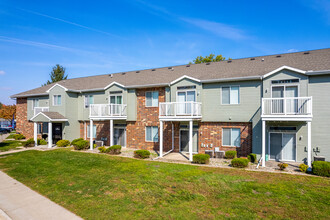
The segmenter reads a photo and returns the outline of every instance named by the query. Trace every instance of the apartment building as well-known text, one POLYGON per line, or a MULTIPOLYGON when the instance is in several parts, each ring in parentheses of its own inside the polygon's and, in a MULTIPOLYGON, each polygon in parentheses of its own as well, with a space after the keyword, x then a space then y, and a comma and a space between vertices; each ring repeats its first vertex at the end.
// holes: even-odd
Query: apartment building
POLYGON ((206 150, 237 150, 239 156, 246 156, 252 152, 262 157, 264 167, 266 160, 306 162, 309 166, 316 156, 323 156, 326 160, 330 160, 330 131, 330 48, 310 51, 237 59, 217 62, 176 66, 85 77, 65 80, 11 96, 17 100, 17 130, 28 137, 42 136, 48 139, 49 148, 60 139, 72 140, 80 137, 90 141, 101 140, 107 145, 121 144, 123 147, 156 150, 162 156, 169 152, 188 152, 190 161, 194 153, 202 153, 206 150))

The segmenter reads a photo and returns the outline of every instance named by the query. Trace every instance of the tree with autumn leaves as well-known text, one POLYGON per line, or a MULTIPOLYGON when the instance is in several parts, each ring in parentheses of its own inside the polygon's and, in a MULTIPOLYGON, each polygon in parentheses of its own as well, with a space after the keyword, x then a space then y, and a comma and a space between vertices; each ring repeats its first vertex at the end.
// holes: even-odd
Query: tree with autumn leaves
POLYGON ((16 105, 5 105, 1 103, 0 104, 0 118, 1 118, 5 119, 10 120, 12 119, 14 114, 15 114, 16 117, 16 105))

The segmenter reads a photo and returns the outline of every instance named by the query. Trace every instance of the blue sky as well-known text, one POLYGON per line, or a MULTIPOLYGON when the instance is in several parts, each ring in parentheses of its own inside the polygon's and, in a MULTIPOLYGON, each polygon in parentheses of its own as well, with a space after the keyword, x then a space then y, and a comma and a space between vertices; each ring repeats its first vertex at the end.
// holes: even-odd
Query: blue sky
POLYGON ((47 81, 52 67, 57 63, 65 66, 70 78, 157 67, 185 64, 200 55, 221 54, 226 57, 236 58, 326 48, 330 46, 330 0, 252 1, 210 1, 204 2, 191 0, 187 1, 170 0, 164 1, 129 0, 109 1, 31 1, 0 0, 0 102, 7 104, 15 103, 8 97, 13 94, 38 87, 47 81))

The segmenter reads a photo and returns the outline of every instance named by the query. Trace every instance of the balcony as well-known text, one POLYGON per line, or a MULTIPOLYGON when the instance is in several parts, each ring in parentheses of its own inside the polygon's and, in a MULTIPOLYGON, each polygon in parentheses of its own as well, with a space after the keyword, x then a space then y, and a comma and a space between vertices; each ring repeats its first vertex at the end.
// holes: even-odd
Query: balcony
POLYGON ((201 110, 201 103, 197 102, 165 102, 163 103, 159 103, 159 118, 162 119, 176 120, 189 119, 199 119, 202 117, 201 110))
POLYGON ((262 118, 266 119, 289 120, 296 120, 300 121, 311 120, 312 116, 312 97, 292 97, 288 98, 262 98, 262 118))
POLYGON ((49 112, 49 107, 34 107, 34 116, 41 112, 49 112))
POLYGON ((92 119, 126 119, 127 117, 127 105, 125 104, 91 104, 90 107, 90 112, 89 117, 92 119))

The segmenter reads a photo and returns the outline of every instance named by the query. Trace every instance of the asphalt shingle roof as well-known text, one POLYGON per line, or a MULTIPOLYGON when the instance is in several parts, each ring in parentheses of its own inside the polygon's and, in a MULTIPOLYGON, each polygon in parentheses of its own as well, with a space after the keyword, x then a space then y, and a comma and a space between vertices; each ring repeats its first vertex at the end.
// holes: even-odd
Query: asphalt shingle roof
MULTIPOLYGON (((169 83, 185 75, 201 80, 224 79, 240 77, 245 77, 262 76, 274 70, 283 66, 287 66, 306 71, 313 71, 330 70, 330 48, 327 49, 313 50, 308 53, 304 52, 287 53, 283 54, 253 57, 254 59, 248 58, 234 59, 229 62, 227 61, 213 62, 208 65, 204 63, 187 65, 173 66, 173 68, 167 67, 128 72, 112 74, 111 78, 109 74, 63 80, 57 83, 68 89, 75 90, 102 89, 114 81, 125 86, 142 86, 154 84, 162 84, 169 83)), ((12 96, 13 98, 22 96, 26 96, 36 94, 45 94, 48 89, 51 88, 54 84, 48 85, 17 94, 12 96)))
POLYGON ((64 120, 68 119, 59 113, 57 112, 41 112, 52 120, 59 120, 61 119, 64 120))

